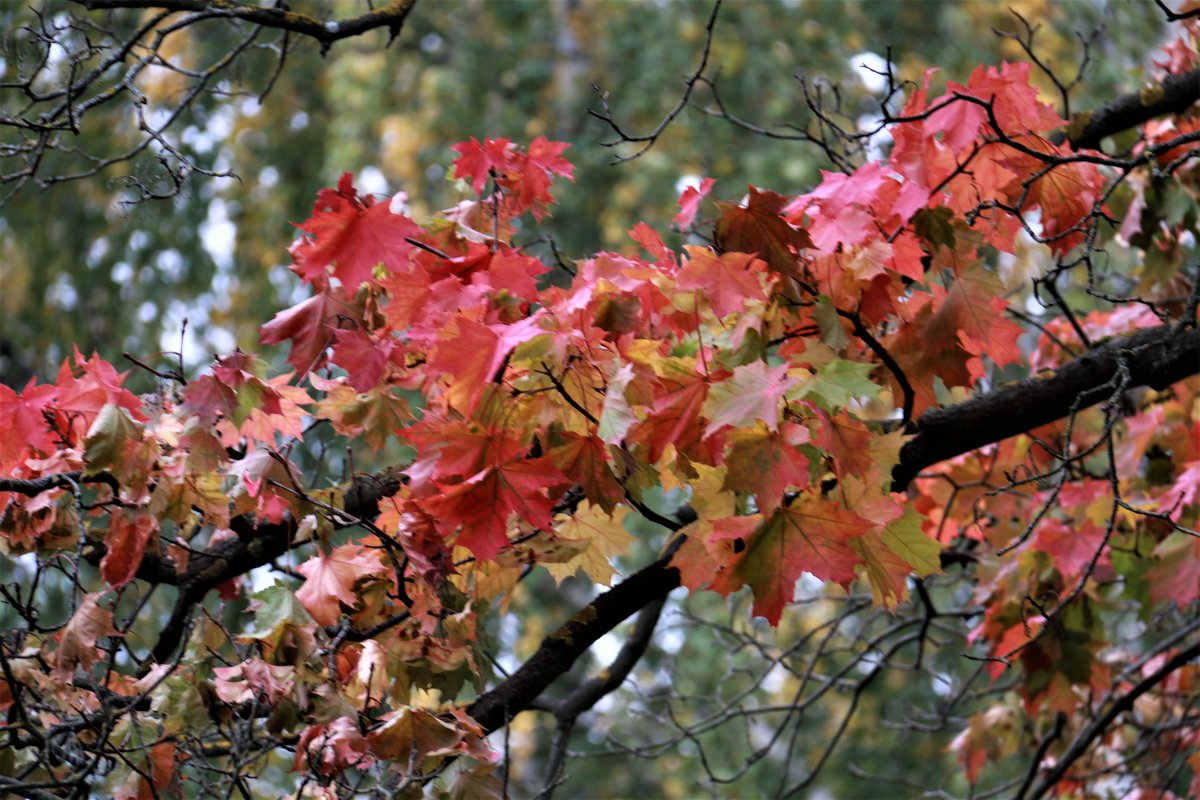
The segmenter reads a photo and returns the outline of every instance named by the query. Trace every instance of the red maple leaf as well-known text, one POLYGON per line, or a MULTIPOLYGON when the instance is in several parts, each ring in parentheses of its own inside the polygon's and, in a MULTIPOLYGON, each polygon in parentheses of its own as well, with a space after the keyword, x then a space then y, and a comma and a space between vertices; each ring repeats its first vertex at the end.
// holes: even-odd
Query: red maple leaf
POLYGON ((939 107, 928 116, 923 125, 926 136, 943 135, 942 142, 956 154, 961 153, 972 144, 986 124, 991 127, 988 107, 1003 132, 1013 134, 1029 131, 1044 133, 1066 124, 1050 105, 1040 100, 1037 89, 1029 81, 1031 65, 1025 62, 1012 63, 1004 62, 998 67, 980 65, 973 71, 966 86, 952 82, 947 83, 946 94, 930 105, 939 107), (963 97, 974 98, 977 102, 963 97))
POLYGON ((878 222, 890 215, 892 202, 900 186, 891 176, 891 168, 878 162, 870 162, 861 166, 850 175, 822 170, 822 182, 811 192, 800 196, 789 202, 780 212, 791 224, 799 225, 806 217, 809 223, 806 232, 811 238, 814 247, 826 253, 834 252, 839 243, 845 247, 861 244, 870 236, 878 233, 878 222), (889 200, 886 204, 879 201, 885 197, 889 200))
POLYGON ((948 386, 971 387, 984 375, 980 355, 987 355, 998 365, 1018 363, 1022 356, 1016 341, 1022 330, 1002 314, 1007 305, 1002 297, 1003 287, 998 277, 978 264, 960 272, 949 292, 934 284, 931 295, 917 294, 903 309, 909 320, 885 345, 903 369, 916 394, 915 415, 938 403, 933 388, 935 378, 939 378, 948 386))
POLYGON ((528 155, 529 161, 547 172, 559 175, 573 181, 573 174, 574 166, 566 159, 562 157, 562 153, 570 147, 569 143, 549 140, 544 136, 538 136, 530 144, 528 148, 528 155))
POLYGON ((1172 534, 1155 548, 1154 555, 1158 559, 1145 574, 1150 584, 1150 594, 1153 601, 1172 600, 1181 610, 1200 598, 1200 581, 1196 578, 1200 570, 1200 538, 1176 532, 1172 534))
POLYGON ((892 243, 892 254, 887 263, 888 268, 894 272, 915 281, 920 281, 924 279, 925 266, 922 260, 925 256, 925 252, 921 246, 920 241, 915 235, 906 229, 900 233, 892 243))
POLYGON ((103 592, 86 594, 59 635, 58 646, 53 658, 54 674, 61 680, 67 680, 74 674, 76 667, 81 666, 86 669, 99 660, 100 655, 97 649, 98 638, 121 635, 113 625, 113 614, 111 610, 99 607, 98 602, 103 592))
POLYGON ((404 429, 399 433, 418 449, 418 456, 406 471, 410 478, 410 484, 416 491, 423 491, 429 480, 445 482, 474 475, 486 467, 508 462, 524 455, 528 448, 513 431, 497 426, 484 427, 473 421, 449 420, 429 414, 418 423, 404 429))
POLYGON ((311 218, 296 226, 312 236, 299 239, 291 248, 295 271, 306 281, 324 290, 330 273, 351 293, 362 283, 371 279, 374 266, 382 262, 390 271, 403 269, 414 247, 406 240, 421 233, 421 229, 406 215, 393 212, 391 203, 376 203, 373 198, 360 196, 353 187, 351 172, 342 174, 337 190, 324 189, 319 193, 311 218))
POLYGON ((541 333, 539 313, 511 325, 498 324, 490 326, 462 316, 444 330, 445 337, 439 344, 429 363, 430 371, 450 378, 446 396, 450 405, 462 413, 471 413, 482 397, 485 388, 497 380, 501 368, 513 348, 541 333))
POLYGON ((548 529, 552 524, 551 513, 553 502, 547 494, 548 489, 565 487, 569 482, 548 458, 520 460, 487 468, 456 485, 443 486, 441 494, 422 502, 425 510, 433 515, 447 536, 459 529, 455 543, 465 547, 482 560, 492 560, 508 542, 507 532, 509 515, 516 514, 533 526, 548 529))
POLYGON ((334 625, 341 614, 341 606, 352 609, 359 603, 359 596, 354 590, 356 583, 361 579, 383 574, 384 568, 377 553, 358 545, 345 545, 334 549, 329 555, 318 555, 310 558, 297 567, 298 571, 305 576, 305 582, 296 593, 296 598, 316 621, 323 625, 334 625))
POLYGON ((810 482, 810 462, 808 456, 798 447, 809 440, 809 429, 791 422, 782 425, 778 431, 771 431, 765 425, 729 432, 725 438, 727 449, 724 460, 727 472, 724 488, 755 495, 757 507, 769 515, 783 502, 785 492, 790 488, 805 488, 810 482))
POLYGON ((734 312, 744 310, 748 301, 765 301, 763 274, 766 263, 749 254, 735 252, 718 255, 708 248, 688 246, 686 250, 687 258, 677 277, 676 286, 683 290, 697 290, 703 293, 704 299, 718 317, 724 317, 734 312))
POLYGON ((709 383, 702 374, 689 375, 678 375, 674 380, 664 381, 664 393, 655 399, 651 412, 643 419, 632 426, 626 435, 627 441, 642 443, 648 447, 647 462, 653 463, 658 461, 668 444, 672 444, 681 452, 693 452, 700 442, 703 429, 701 411, 708 393, 709 383))
POLYGON ((354 389, 359 392, 365 392, 378 385, 383 378, 388 364, 394 362, 403 362, 403 347, 399 341, 386 335, 378 339, 373 338, 361 329, 342 329, 334 332, 333 362, 347 371, 349 381, 354 389))
POLYGON ((9 472, 22 458, 31 449, 47 453, 55 451, 55 438, 43 415, 58 396, 59 389, 51 384, 37 385, 35 379, 31 379, 20 394, 0 383, 0 471, 9 472))
POLYGON ((538 295, 537 278, 550 270, 539 260, 504 245, 493 254, 484 246, 487 257, 483 263, 486 268, 475 272, 471 277, 471 283, 486 285, 497 291, 506 291, 520 298, 533 299, 538 295))
POLYGON ((1030 77, 1032 66, 1029 62, 1011 62, 1004 61, 999 67, 980 65, 973 70, 968 80, 966 92, 991 104, 995 117, 1005 131, 1031 131, 1041 133, 1052 131, 1066 124, 1050 104, 1039 98, 1037 88, 1031 84, 1030 77))
POLYGON ((254 359, 238 349, 232 354, 214 362, 212 373, 190 382, 183 391, 184 404, 187 409, 198 416, 205 424, 211 424, 219 418, 231 419, 235 426, 240 426, 256 409, 268 414, 282 414, 280 393, 274 386, 256 376, 254 372, 257 366, 254 359))
POLYGON ((787 199, 775 192, 763 191, 751 186, 745 205, 717 204, 723 215, 718 219, 714 232, 717 246, 721 252, 735 252, 755 253, 765 260, 772 270, 788 275, 796 275, 798 251, 812 246, 812 241, 804 231, 790 224, 781 216, 787 199))
MULTIPOLYGON (((1009 192, 1025 200, 1026 207, 1036 206, 1042 210, 1042 237, 1046 239, 1054 252, 1062 255, 1084 240, 1085 232, 1082 222, 1090 215, 1103 190, 1104 179, 1095 163, 1072 162, 1046 167, 1034 156, 1009 150, 1009 155, 1002 160, 1005 166, 1022 177, 1043 172, 1034 180, 1016 177, 1010 182, 1009 192)), ((1058 147, 1041 137, 1025 136, 1019 140, 1030 149, 1065 158, 1074 154, 1067 146, 1058 147)))
POLYGON ((835 416, 830 416, 816 408, 817 419, 813 421, 813 439, 818 446, 832 454, 834 471, 840 476, 852 475, 865 478, 870 472, 874 463, 869 447, 873 435, 865 424, 849 416, 844 410, 835 416))
POLYGON ((105 540, 107 551, 100 565, 102 575, 111 585, 113 589, 119 589, 134 578, 140 565, 151 538, 158 528, 157 519, 149 513, 120 511, 112 514, 105 540))
POLYGON ((388 301, 383 311, 387 323, 394 331, 402 332, 415 323, 424 319, 426 305, 432 296, 430 277, 419 268, 402 271, 391 271, 378 283, 387 293, 388 301))
POLYGON ((441 585, 447 576, 457 574, 444 538, 437 529, 436 522, 417 502, 411 499, 400 501, 389 497, 380 503, 380 514, 376 521, 378 527, 398 542, 409 560, 412 570, 428 584, 435 588, 441 585))
POLYGON ((572 180, 573 166, 560 155, 570 145, 563 142, 553 142, 540 135, 531 144, 526 154, 517 151, 500 183, 514 193, 515 209, 518 213, 530 209, 536 219, 542 220, 546 207, 555 202, 550 190, 552 175, 556 174, 572 180))
POLYGON ((1099 553, 1106 540, 1106 533, 1104 528, 1086 519, 1069 525, 1058 520, 1048 519, 1039 524, 1033 547, 1052 556, 1054 565, 1065 579, 1074 582, 1081 576, 1085 567, 1099 554, 1098 563, 1108 561, 1107 553, 1099 553))
POLYGON ((567 433, 565 444, 550 451, 549 456, 567 477, 579 483, 583 489, 586 497, 610 514, 624 495, 624 489, 614 474, 610 461, 607 445, 596 436, 581 436, 567 433))
POLYGON ((340 716, 328 723, 311 725, 303 730, 297 743, 293 769, 298 770, 306 766, 317 773, 329 776, 338 774, 351 767, 369 768, 373 759, 368 753, 368 744, 356 721, 347 716, 340 716))
POLYGON ((652 228, 644 222, 640 222, 628 231, 628 235, 645 249, 653 258, 656 264, 669 264, 673 262, 672 251, 667 248, 663 242, 660 235, 652 228))
POLYGON ((336 328, 338 315, 343 312, 343 303, 337 300, 328 292, 320 292, 304 301, 274 315, 273 319, 259 328, 260 340, 263 344, 277 344, 289 339, 292 344, 287 361, 294 366, 300 375, 305 375, 321 366, 324 361, 325 350, 333 343, 333 332, 336 328))
POLYGON ((79 436, 85 433, 105 405, 111 404, 127 410, 135 420, 144 421, 146 417, 142 409, 142 400, 121 386, 128 372, 118 373, 110 363, 95 354, 85 360, 76 348, 73 359, 74 367, 80 371, 78 378, 66 361, 61 365, 55 384, 58 390, 55 404, 60 429, 79 436))
MULTIPOLYGON (((968 100, 950 100, 929 115, 924 126, 927 134, 943 133, 942 142, 955 154, 961 153, 974 141, 987 118, 987 110, 982 106, 968 100)), ((948 93, 956 91, 971 94, 969 90, 958 84, 952 82, 947 85, 948 93)))
POLYGON ((719 573, 723 572, 737 552, 741 552, 747 539, 763 524, 763 514, 729 517, 713 520, 699 520, 680 530, 684 537, 682 544, 671 560, 671 566, 679 570, 681 584, 692 590, 700 590, 709 587, 719 573))
POLYGON ((467 141, 453 145, 450 149, 460 154, 453 164, 455 179, 470 179, 476 194, 481 194, 492 172, 505 173, 510 162, 511 140, 504 138, 495 139, 487 138, 481 143, 472 137, 467 141))

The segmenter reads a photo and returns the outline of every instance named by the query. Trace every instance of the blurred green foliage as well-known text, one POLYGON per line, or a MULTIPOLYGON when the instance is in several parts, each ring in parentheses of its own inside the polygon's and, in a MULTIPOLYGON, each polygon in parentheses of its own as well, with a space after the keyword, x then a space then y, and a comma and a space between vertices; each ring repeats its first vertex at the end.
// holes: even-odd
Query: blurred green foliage
MULTIPOLYGON (((20 384, 31 375, 50 377, 73 344, 115 360, 125 350, 154 363, 157 351, 178 349, 186 317, 185 363, 202 366, 212 352, 257 345, 256 326, 296 299, 297 283, 286 270, 288 245, 318 190, 352 170, 368 192, 406 192, 418 218, 458 202, 461 188, 445 179, 451 144, 470 136, 547 137, 571 142, 577 182, 558 191, 561 202, 544 228, 524 238, 551 235, 570 258, 629 245, 624 232, 640 219, 665 232, 683 176, 715 176, 718 196, 739 198, 748 183, 796 193, 812 184, 829 164, 812 144, 765 139, 703 114, 712 97, 700 86, 692 106, 642 158, 614 167, 613 158, 631 150, 598 146, 612 134, 585 110, 599 106, 592 87, 608 92, 614 115, 628 132, 646 133, 671 109, 702 52, 708 2, 581 2, 577 0, 455 0, 420 4, 390 48, 383 30, 337 43, 323 59, 315 42, 296 41, 269 93, 258 102, 274 66, 270 52, 250 51, 171 126, 172 142, 201 168, 233 171, 236 180, 196 176, 176 199, 129 205, 128 176, 152 182, 165 170, 150 151, 88 179, 41 188, 28 184, 0 212, 0 380, 20 384)), ((718 20, 710 67, 731 113, 775 130, 812 121, 795 76, 822 76, 842 87, 842 108, 868 117, 879 110, 853 65, 891 52, 901 78, 918 80, 934 64, 946 79, 964 80, 975 64, 1023 57, 1017 44, 989 30, 1018 30, 1021 24, 1002 3, 743 1, 726 3, 718 20)), ((1066 79, 1073 76, 1082 50, 1075 32, 1088 36, 1105 22, 1073 102, 1084 109, 1136 84, 1139 66, 1161 26, 1142 4, 1021 2, 1012 8, 1041 28, 1035 43, 1045 63, 1066 79)), ((246 28, 212 19, 167 38, 166 54, 191 69, 209 64, 233 47, 246 28)), ((73 145, 86 152, 111 153, 137 140, 129 106, 113 104, 88 117, 73 145)), ((32 57, 29 8, 0 5, 5 80, 32 57)), ((140 86, 153 113, 173 109, 185 87, 179 75, 149 71, 140 86)), ((296 9, 341 18, 366 9, 358 3, 306 2, 296 9)), ((89 13, 58 0, 41 9, 52 20, 89 13)), ((124 30, 145 18, 137 12, 115 12, 102 20, 124 30)), ((24 99, 0 89, 0 112, 13 113, 24 99)), ((44 169, 68 173, 78 166, 65 159, 44 169)))

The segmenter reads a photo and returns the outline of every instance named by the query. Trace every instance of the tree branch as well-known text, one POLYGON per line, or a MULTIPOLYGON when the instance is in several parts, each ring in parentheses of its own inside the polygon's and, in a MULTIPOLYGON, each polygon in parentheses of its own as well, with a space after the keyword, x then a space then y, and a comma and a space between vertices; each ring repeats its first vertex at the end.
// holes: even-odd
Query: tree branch
POLYGON ((1074 149, 1096 149, 1105 137, 1129 129, 1156 117, 1184 111, 1200 99, 1200 67, 1187 73, 1170 75, 1162 81, 1139 91, 1122 96, 1090 112, 1081 112, 1073 115, 1067 129, 1057 133, 1051 138, 1056 145, 1068 141, 1074 149))
POLYGON ((1048 770, 1030 796, 1035 800, 1043 796, 1061 780, 1073 763, 1082 757, 1094 740, 1104 733, 1120 714, 1132 709, 1137 698, 1159 684, 1174 671, 1200 656, 1200 642, 1196 642, 1189 647, 1176 653, 1173 657, 1123 695, 1103 714, 1093 720, 1091 724, 1078 734, 1067 749, 1048 770))
POLYGON ((659 138, 671 123, 677 118, 687 105, 696 84, 702 80, 711 52, 715 26, 722 0, 716 0, 706 26, 705 42, 698 66, 685 80, 685 88, 676 104, 649 134, 637 135, 626 133, 613 118, 608 102, 609 93, 595 89, 599 93, 603 111, 598 112, 590 108, 586 110, 588 114, 606 123, 618 138, 608 141, 602 141, 601 146, 614 147, 626 142, 643 144, 642 146, 630 155, 617 157, 612 163, 619 164, 637 159, 655 145, 659 138))
POLYGON ((93 475, 84 475, 79 471, 61 473, 52 473, 29 479, 0 478, 0 491, 18 493, 26 496, 33 497, 45 491, 58 488, 73 490, 77 484, 88 483, 103 483, 109 486, 115 491, 119 491, 121 484, 111 475, 104 472, 93 475))
POLYGON ((579 686, 564 698, 542 702, 555 716, 557 723, 543 789, 537 800, 549 800, 560 780, 571 734, 580 715, 594 707, 598 701, 621 686, 648 648, 666 600, 665 593, 640 610, 634 629, 609 667, 579 686))
POLYGON ((489 733, 499 729, 519 713, 527 709, 546 687, 569 669, 577 658, 602 636, 639 610, 661 599, 681 583, 678 569, 668 566, 675 548, 669 548, 665 555, 591 602, 553 633, 546 637, 532 657, 507 679, 475 700, 467 711, 489 733))
POLYGON ((950 458, 1066 417, 1072 408, 1079 410, 1107 399, 1106 389, 1123 360, 1130 373, 1130 386, 1144 385, 1161 390, 1180 380, 1200 372, 1200 330, 1165 325, 1117 337, 1088 352, 1045 377, 1035 376, 952 406, 928 411, 915 422, 916 435, 902 448, 900 460, 893 471, 893 491, 902 491, 921 470, 950 458))
POLYGON ((1155 0, 1156 4, 1163 13, 1169 22, 1187 19, 1200 16, 1200 7, 1194 7, 1186 11, 1176 12, 1170 9, 1163 0, 1155 0))
POLYGON ((395 38, 418 0, 395 0, 382 8, 340 21, 323 21, 309 15, 289 10, 285 7, 255 6, 229 0, 73 0, 89 10, 134 9, 152 9, 175 12, 216 12, 217 16, 234 17, 262 27, 279 29, 313 38, 321 44, 323 55, 335 41, 360 35, 376 28, 385 27, 389 28, 389 45, 395 38))
MULTIPOLYGON (((1067 416, 1072 406, 1084 407, 1103 401, 1108 395, 1103 391, 1124 359, 1131 376, 1130 385, 1147 385, 1159 390, 1200 371, 1200 331, 1176 325, 1166 325, 1115 338, 1065 365, 1048 377, 1028 379, 954 406, 927 412, 916 422, 916 435, 904 448, 893 474, 893 490, 901 490, 923 469, 941 461, 1067 416)), ((475 701, 468 710, 488 733, 497 730, 532 703, 546 687, 566 671, 599 638, 640 609, 662 598, 679 585, 679 570, 669 567, 670 555, 664 556, 584 607, 554 633, 544 639, 535 654, 514 674, 475 701)))
MULTIPOLYGON (((188 618, 195 607, 209 591, 224 582, 270 562, 287 551, 292 544, 296 521, 289 516, 277 524, 256 524, 252 517, 242 516, 231 520, 231 528, 237 535, 200 554, 193 555, 189 560, 187 571, 177 577, 180 591, 170 618, 152 652, 154 662, 165 663, 179 644, 188 618)), ((384 476, 360 476, 344 493, 344 508, 348 515, 358 519, 373 518, 378 515, 378 500, 396 493, 400 485, 399 478, 384 476)))

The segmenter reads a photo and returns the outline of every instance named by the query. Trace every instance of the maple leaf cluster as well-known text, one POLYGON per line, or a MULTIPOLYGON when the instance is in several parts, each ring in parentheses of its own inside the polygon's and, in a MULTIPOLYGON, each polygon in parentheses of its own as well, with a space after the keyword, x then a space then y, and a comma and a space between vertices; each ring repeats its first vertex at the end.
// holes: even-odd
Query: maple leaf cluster
MULTIPOLYGON (((1025 710, 1069 711, 1111 681, 1102 610, 1117 601, 1100 586, 1118 577, 1148 608, 1199 600, 1200 539, 1189 533, 1200 510, 1200 386, 1193 380, 1133 400, 1135 414, 1095 408, 940 465, 907 488, 891 481, 917 418, 991 384, 1000 369, 1027 362, 1051 370, 1071 358, 1061 344, 1078 328, 1097 338, 1160 324, 1153 311, 1100 310, 1081 320, 1052 320, 1034 337, 1014 321, 994 256, 1014 253, 1036 210, 1038 242, 1060 259, 1075 251, 1107 208, 1104 158, 1083 158, 1049 136, 1065 123, 1031 86, 1028 63, 978 69, 934 98, 929 73, 892 127, 892 152, 791 198, 752 186, 739 202, 716 203, 712 246, 685 241, 673 249, 646 223, 630 229, 630 247, 577 260, 566 286, 542 280, 552 268, 513 242, 518 216, 548 214, 554 176, 571 178, 565 143, 484 138, 455 145, 454 171, 468 198, 424 224, 408 217, 402 199, 360 195, 348 174, 320 194, 291 251, 293 270, 313 294, 261 326, 262 344, 287 344, 290 372, 272 376, 265 362, 239 351, 216 360, 208 374, 145 398, 132 395, 110 363, 76 353, 52 383, 0 389, 0 473, 43 490, 0 493, 5 554, 76 552, 99 563, 99 575, 65 625, 25 639, 49 670, 13 673, 70 703, 98 703, 81 674, 126 697, 143 691, 156 713, 138 725, 155 743, 153 771, 131 778, 124 797, 177 782, 189 702, 216 720, 269 707, 269 727, 294 736, 293 769, 316 776, 313 793, 341 773, 392 761, 419 772, 452 755, 476 764, 459 775, 476 791, 498 791, 483 729, 459 706, 437 703, 482 674, 480 620, 532 565, 609 584, 631 550, 630 516, 672 522, 652 499, 666 492, 684 499, 694 518, 674 531, 668 548, 685 587, 728 595, 749 586, 755 613, 778 625, 804 573, 847 590, 858 581, 887 609, 907 601, 913 581, 939 572, 946 547, 977 547, 979 620, 972 636, 989 653, 994 674, 1019 662, 1025 710), (130 583, 183 577, 269 526, 282 526, 305 555, 288 582, 253 591, 246 580, 219 572, 222 597, 252 599, 250 622, 238 631, 200 620, 176 663, 147 666, 136 683, 110 667, 114 601, 130 583), (395 485, 364 518, 351 513, 347 487, 309 489, 291 455, 317 421, 377 452, 401 443, 412 456, 389 475, 395 485), (1097 451, 1097 439, 1121 442, 1110 474, 1052 472, 1066 452, 1097 451), (992 490, 1020 470, 1033 476, 1018 493, 992 490), (1031 615, 1027 598, 1061 598, 1031 615), (1169 454, 1165 473, 1146 467, 1158 452, 1169 454), (218 668, 204 652, 230 653, 218 668)), ((958 742, 972 782, 990 756, 983 732, 1001 723, 979 718, 958 742)), ((711 178, 681 194, 675 226, 691 229, 714 187, 711 178)))

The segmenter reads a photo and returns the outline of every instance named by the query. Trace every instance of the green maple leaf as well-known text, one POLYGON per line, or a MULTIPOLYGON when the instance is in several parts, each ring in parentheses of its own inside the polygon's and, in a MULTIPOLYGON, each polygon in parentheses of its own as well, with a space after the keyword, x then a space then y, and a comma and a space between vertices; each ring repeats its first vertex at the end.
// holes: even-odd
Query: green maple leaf
POLYGON ((290 627, 301 628, 312 628, 317 624, 291 590, 278 581, 274 586, 268 587, 252 595, 252 599, 258 603, 254 615, 254 625, 239 638, 258 640, 267 643, 272 649, 276 646, 290 627))
POLYGON ((843 359, 838 359, 820 367, 809 381, 804 381, 788 394, 789 399, 801 399, 807 397, 814 397, 821 401, 827 408, 834 409, 847 405, 851 400, 858 398, 874 398, 882 389, 867 377, 874 368, 872 364, 856 362, 843 359))
POLYGON ((735 368, 730 378, 712 385, 702 407, 702 414, 709 420, 705 439, 725 426, 740 428, 752 426, 758 421, 765 422, 770 430, 777 430, 780 413, 780 400, 798 380, 787 376, 789 365, 785 364, 770 369, 762 360, 735 368))
POLYGON ((115 470, 120 470, 125 460, 129 445, 141 439, 143 426, 132 418, 126 410, 110 403, 103 407, 89 430, 85 442, 85 475, 93 475, 110 466, 115 470))

